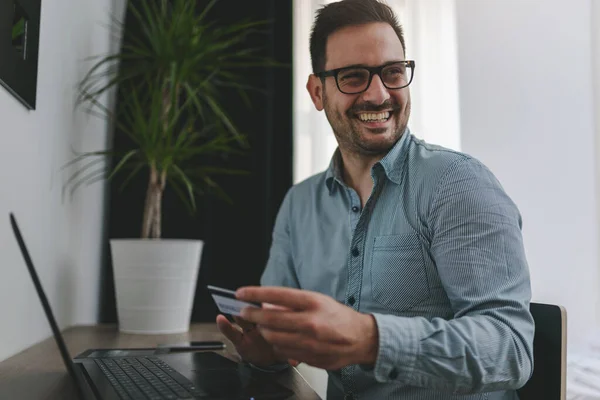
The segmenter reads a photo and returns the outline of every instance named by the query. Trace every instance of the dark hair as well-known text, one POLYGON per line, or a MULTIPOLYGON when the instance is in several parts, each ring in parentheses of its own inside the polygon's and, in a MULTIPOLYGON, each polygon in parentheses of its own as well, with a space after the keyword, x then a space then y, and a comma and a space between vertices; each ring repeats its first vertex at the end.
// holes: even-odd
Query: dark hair
POLYGON ((404 51, 406 50, 402 27, 392 9, 387 5, 377 0, 344 0, 328 4, 318 10, 316 16, 310 39, 310 51, 312 63, 313 73, 319 72, 324 70, 326 62, 326 46, 329 36, 341 28, 372 23, 387 23, 393 28, 399 38, 404 51))

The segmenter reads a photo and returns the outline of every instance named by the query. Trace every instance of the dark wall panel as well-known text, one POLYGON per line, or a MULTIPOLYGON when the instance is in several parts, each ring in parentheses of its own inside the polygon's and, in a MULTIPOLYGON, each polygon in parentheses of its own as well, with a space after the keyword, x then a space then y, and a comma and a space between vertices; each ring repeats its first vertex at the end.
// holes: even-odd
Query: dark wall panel
MULTIPOLYGON (((220 165, 241 168, 249 171, 250 175, 218 177, 217 180, 233 201, 232 205, 214 197, 204 197, 199 200, 200 208, 197 216, 190 216, 173 192, 167 189, 163 206, 163 237, 200 239, 205 241, 192 319, 194 321, 214 321, 217 311, 205 288, 206 283, 232 288, 247 284, 257 284, 267 259, 273 225, 276 213, 285 193, 292 183, 292 26, 292 0, 261 0, 243 1, 221 0, 211 12, 211 17, 223 25, 246 18, 271 21, 264 34, 255 36, 249 46, 263 46, 264 53, 287 65, 286 67, 257 68, 246 71, 248 83, 267 92, 249 92, 253 107, 247 108, 235 92, 224 93, 223 103, 231 113, 239 129, 249 136, 250 148, 246 154, 225 161, 218 161, 220 165)), ((118 191, 119 179, 111 183, 107 212, 108 220, 107 238, 139 237, 146 183, 142 178, 121 192, 118 191)), ((102 277, 102 292, 100 318, 102 322, 116 322, 116 314, 112 268, 107 244, 102 277)), ((115 148, 128 146, 122 135, 115 135, 115 148)), ((127 29, 134 29, 128 16, 127 29)))

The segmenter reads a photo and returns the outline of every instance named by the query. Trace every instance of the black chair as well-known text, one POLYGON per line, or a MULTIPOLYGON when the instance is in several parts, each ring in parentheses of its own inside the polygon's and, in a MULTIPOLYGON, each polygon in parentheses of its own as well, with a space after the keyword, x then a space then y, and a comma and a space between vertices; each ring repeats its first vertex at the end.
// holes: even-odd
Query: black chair
POLYGON ((530 303, 530 310, 535 322, 534 351, 534 370, 531 378, 518 392, 520 400, 566 400, 566 339, 567 335, 566 328, 566 311, 564 307, 555 305, 535 303, 530 303))

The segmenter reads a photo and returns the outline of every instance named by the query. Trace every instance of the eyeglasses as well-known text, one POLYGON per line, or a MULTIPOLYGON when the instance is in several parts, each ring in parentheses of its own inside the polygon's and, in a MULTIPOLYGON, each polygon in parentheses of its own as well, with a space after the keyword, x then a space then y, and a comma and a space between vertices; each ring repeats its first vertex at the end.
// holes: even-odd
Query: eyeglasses
POLYGON ((358 94, 367 90, 372 82, 373 75, 378 75, 386 88, 392 90, 401 89, 410 85, 413 78, 415 66, 415 61, 410 60, 387 63, 377 67, 357 67, 353 66, 340 68, 316 73, 315 75, 323 79, 330 76, 335 77, 337 86, 340 91, 345 94, 358 94))

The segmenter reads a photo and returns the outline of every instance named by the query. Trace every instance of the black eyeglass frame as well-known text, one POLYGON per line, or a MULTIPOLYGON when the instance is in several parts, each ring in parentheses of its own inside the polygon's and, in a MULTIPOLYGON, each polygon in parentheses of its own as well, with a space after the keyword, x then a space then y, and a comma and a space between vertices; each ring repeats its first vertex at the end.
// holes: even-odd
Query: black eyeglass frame
POLYGON ((393 61, 377 67, 359 66, 349 66, 315 73, 316 76, 322 79, 331 76, 335 78, 336 86, 341 93, 348 94, 359 94, 365 92, 371 86, 373 75, 378 75, 381 81, 386 88, 390 90, 398 90, 409 86, 414 78, 415 68, 415 60, 404 60, 402 61, 393 61), (369 71, 369 77, 367 85, 364 89, 358 92, 350 92, 352 93, 345 92, 339 87, 338 76, 340 72, 359 68, 364 69, 369 71), (410 80, 406 85, 398 87, 390 87, 385 83, 381 74, 383 69, 393 64, 404 64, 406 68, 411 68, 411 75, 410 80))

